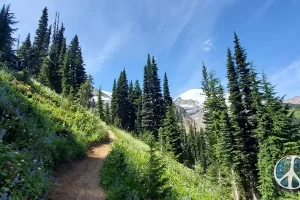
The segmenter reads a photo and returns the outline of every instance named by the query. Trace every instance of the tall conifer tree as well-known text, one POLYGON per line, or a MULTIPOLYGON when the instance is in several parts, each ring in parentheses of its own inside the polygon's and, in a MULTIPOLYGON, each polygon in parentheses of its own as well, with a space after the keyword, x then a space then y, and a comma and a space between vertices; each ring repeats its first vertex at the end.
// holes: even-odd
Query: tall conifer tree
POLYGON ((48 11, 47 7, 45 7, 42 12, 42 15, 39 21, 38 29, 36 31, 36 35, 33 42, 33 69, 32 73, 35 75, 38 75, 43 61, 43 58, 47 56, 48 52, 48 49, 50 41, 51 29, 51 25, 48 29, 48 11))
POLYGON ((16 24, 14 13, 11 13, 10 9, 10 5, 3 5, 3 6, 0 12, 0 50, 2 59, 8 59, 14 56, 13 46, 16 40, 13 36, 14 32, 18 29, 12 27, 16 24))

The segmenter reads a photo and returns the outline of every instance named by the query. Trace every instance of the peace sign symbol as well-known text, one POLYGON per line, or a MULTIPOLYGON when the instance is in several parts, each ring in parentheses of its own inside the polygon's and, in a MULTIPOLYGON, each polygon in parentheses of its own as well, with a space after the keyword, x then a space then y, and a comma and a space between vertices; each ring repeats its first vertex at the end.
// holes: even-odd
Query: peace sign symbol
POLYGON ((274 176, 277 183, 283 188, 292 190, 300 188, 300 157, 292 155, 288 155, 280 159, 276 164, 274 170, 274 176))

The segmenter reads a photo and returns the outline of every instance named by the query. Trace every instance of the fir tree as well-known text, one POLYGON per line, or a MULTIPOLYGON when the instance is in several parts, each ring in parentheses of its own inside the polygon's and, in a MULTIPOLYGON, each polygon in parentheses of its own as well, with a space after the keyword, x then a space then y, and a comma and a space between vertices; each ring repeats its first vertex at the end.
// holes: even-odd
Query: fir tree
POLYGON ((102 98, 102 91, 100 86, 98 90, 97 101, 97 110, 101 119, 103 120, 105 119, 104 106, 102 98))
POLYGON ((163 112, 163 100, 161 92, 160 84, 160 80, 158 76, 158 70, 156 62, 153 56, 151 60, 150 54, 149 56, 148 54, 147 64, 144 69, 144 82, 143 86, 144 88, 143 93, 144 91, 143 98, 143 115, 142 122, 143 130, 152 133, 157 139, 158 133, 158 129, 161 127, 164 115, 163 112))
POLYGON ((39 21, 38 29, 36 31, 36 35, 34 39, 33 46, 33 69, 32 73, 35 75, 38 75, 40 70, 41 65, 43 61, 43 58, 47 56, 50 39, 51 32, 51 28, 50 26, 48 30, 48 10, 46 6, 43 10, 42 15, 39 21))
POLYGON ((167 107, 171 106, 173 102, 171 97, 170 94, 167 75, 165 72, 164 76, 163 91, 164 107, 165 110, 163 111, 166 112, 167 107))
POLYGON ((158 156, 155 150, 153 142, 153 140, 150 145, 150 155, 148 167, 148 171, 146 179, 146 183, 145 188, 147 189, 146 194, 143 198, 144 199, 166 199, 169 194, 171 188, 167 186, 168 180, 168 179, 164 174, 166 169, 166 165, 162 160, 161 156, 158 156))
POLYGON ((116 110, 117 112, 117 90, 116 79, 114 79, 112 91, 111 109, 111 117, 112 123, 114 123, 117 116, 116 110))
POLYGON ((14 19, 15 19, 14 13, 11 13, 10 9, 10 5, 3 5, 3 6, 0 12, 0 54, 3 60, 8 60, 12 57, 14 56, 13 46, 16 40, 13 36, 14 32, 18 29, 12 27, 17 23, 14 19))
POLYGON ((18 51, 18 57, 21 61, 22 59, 23 64, 25 68, 29 69, 30 72, 31 70, 30 71, 31 65, 31 61, 32 57, 31 54, 32 50, 31 49, 31 45, 30 34, 28 34, 25 40, 22 44, 19 50, 18 51))
POLYGON ((236 183, 239 187, 235 192, 235 196, 238 197, 242 195, 247 188, 245 177, 243 170, 242 151, 243 153, 243 130, 245 125, 244 123, 245 115, 243 111, 244 107, 242 103, 242 96, 240 92, 238 80, 238 73, 236 67, 234 63, 230 49, 228 47, 227 56, 227 76, 228 80, 229 98, 230 105, 229 110, 231 114, 231 120, 234 142, 232 155, 233 161, 232 169, 232 173, 236 174, 237 180, 241 182, 236 183))
POLYGON ((70 94, 70 88, 72 87, 71 76, 71 63, 70 58, 69 51, 66 51, 64 55, 63 64, 62 69, 61 67, 62 81, 62 92, 64 96, 66 96, 70 94))
POLYGON ((180 127, 178 123, 178 119, 177 119, 174 106, 169 106, 167 110, 166 117, 164 120, 163 127, 163 137, 166 142, 164 143, 168 143, 167 139, 168 140, 169 140, 171 148, 171 151, 174 152, 175 155, 179 161, 182 161, 182 155, 183 149, 182 145, 183 135, 181 131, 180 127))
POLYGON ((135 98, 134 89, 132 81, 130 81, 128 92, 129 98, 129 103, 128 107, 129 105, 128 112, 128 127, 129 131, 133 131, 135 126, 136 116, 135 98))
POLYGON ((130 104, 128 92, 128 85, 127 76, 125 70, 125 68, 120 74, 120 76, 117 83, 116 93, 117 103, 116 112, 119 122, 120 127, 126 130, 128 130, 130 127, 129 115, 130 104))
POLYGON ((75 36, 71 42, 69 48, 68 47, 69 65, 69 74, 70 86, 72 86, 74 90, 74 94, 76 94, 77 93, 80 86, 85 82, 86 78, 86 74, 82 57, 81 49, 79 45, 78 37, 76 34, 75 36))
POLYGON ((158 74, 158 70, 155 58, 153 57, 152 56, 152 61, 150 73, 150 78, 151 82, 150 84, 153 104, 154 122, 154 128, 153 126, 154 131, 154 135, 157 139, 158 129, 162 126, 163 122, 164 115, 163 104, 163 99, 161 91, 160 80, 158 74))
POLYGON ((151 94, 150 85, 151 81, 150 79, 151 75, 150 71, 151 65, 151 60, 150 55, 148 55, 147 64, 144 68, 144 72, 143 89, 143 99, 142 118, 142 125, 143 131, 148 131, 152 133, 154 130, 154 123, 153 118, 154 120, 153 106, 153 102, 151 94))
POLYGON ((58 93, 62 93, 62 85, 61 68, 63 64, 61 58, 63 58, 61 54, 65 52, 61 52, 61 50, 65 51, 64 47, 65 48, 66 48, 63 43, 64 41, 64 28, 62 24, 61 29, 58 28, 59 20, 59 15, 56 14, 54 25, 53 24, 54 29, 52 37, 52 43, 50 48, 49 57, 51 61, 50 74, 50 78, 49 76, 50 82, 50 87, 58 93))
POLYGON ((48 86, 50 85, 50 81, 49 79, 50 75, 49 68, 51 64, 49 63, 51 62, 49 58, 45 57, 43 60, 43 64, 42 64, 40 72, 38 76, 38 81, 43 84, 43 85, 48 86))
POLYGON ((104 117, 105 121, 107 124, 111 124, 111 117, 110 108, 108 103, 106 103, 105 106, 104 113, 104 117))
POLYGON ((142 95, 142 91, 140 87, 139 81, 137 80, 136 80, 133 93, 134 99, 134 104, 136 120, 135 121, 135 127, 134 129, 136 133, 138 133, 142 131, 142 99, 143 99, 142 95))
MULTIPOLYGON (((87 80, 81 85, 79 90, 78 93, 78 100, 81 105, 86 108, 91 108, 91 104, 93 96, 93 88, 92 83, 93 85, 93 79, 91 75, 89 75, 87 80)), ((72 92, 71 90, 70 93, 72 92)))
POLYGON ((201 166, 204 173, 206 173, 207 166, 206 153, 206 145, 204 137, 204 131, 201 127, 198 137, 196 137, 197 141, 198 147, 197 149, 199 150, 198 155, 198 159, 201 166))
POLYGON ((234 32, 234 50, 235 48, 234 58, 236 63, 236 67, 239 77, 238 83, 240 91, 242 94, 242 100, 244 108, 241 112, 242 112, 240 120, 243 125, 241 127, 243 135, 243 153, 242 159, 245 177, 246 178, 245 183, 248 184, 244 186, 247 188, 246 193, 246 198, 252 198, 253 195, 259 198, 259 191, 257 190, 258 176, 257 161, 258 147, 258 143, 256 138, 256 134, 255 130, 257 129, 257 124, 254 120, 256 113, 256 108, 252 98, 253 94, 252 87, 253 89, 253 84, 251 80, 250 68, 250 64, 247 60, 247 55, 244 48, 240 44, 239 39, 234 32))

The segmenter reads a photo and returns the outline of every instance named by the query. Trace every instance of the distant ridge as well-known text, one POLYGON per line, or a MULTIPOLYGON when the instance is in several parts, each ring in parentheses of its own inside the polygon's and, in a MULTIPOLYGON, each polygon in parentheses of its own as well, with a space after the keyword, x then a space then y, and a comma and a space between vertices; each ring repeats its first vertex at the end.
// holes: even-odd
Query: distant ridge
POLYGON ((300 104, 300 96, 294 96, 294 97, 287 99, 286 99, 282 102, 286 103, 295 104, 300 104))

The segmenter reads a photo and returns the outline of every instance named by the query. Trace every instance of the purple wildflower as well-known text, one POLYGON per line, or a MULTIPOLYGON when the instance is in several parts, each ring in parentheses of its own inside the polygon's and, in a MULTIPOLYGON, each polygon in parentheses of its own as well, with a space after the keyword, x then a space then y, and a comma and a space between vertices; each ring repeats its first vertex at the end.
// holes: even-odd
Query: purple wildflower
POLYGON ((18 116, 20 116, 20 109, 18 108, 17 107, 15 111, 18 116))
POLYGON ((7 193, 3 193, 1 196, 2 200, 7 200, 8 198, 8 194, 7 193))
POLYGON ((11 186, 15 186, 15 184, 20 182, 20 178, 19 177, 15 177, 12 183, 11 182, 11 186))
POLYGON ((6 132, 6 129, 3 128, 0 132, 0 139, 1 141, 4 136, 6 132))

